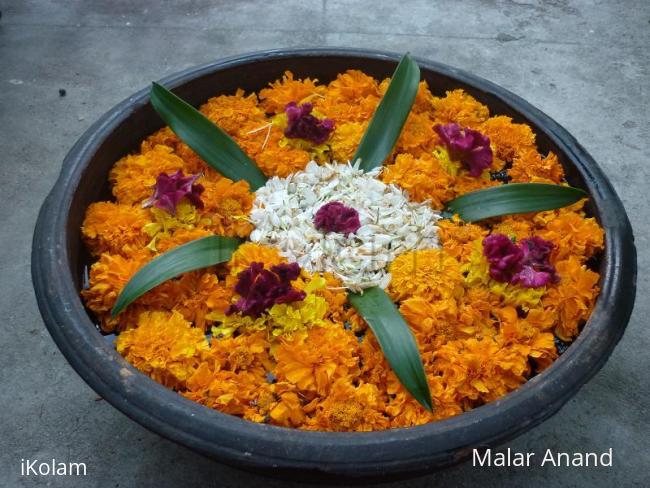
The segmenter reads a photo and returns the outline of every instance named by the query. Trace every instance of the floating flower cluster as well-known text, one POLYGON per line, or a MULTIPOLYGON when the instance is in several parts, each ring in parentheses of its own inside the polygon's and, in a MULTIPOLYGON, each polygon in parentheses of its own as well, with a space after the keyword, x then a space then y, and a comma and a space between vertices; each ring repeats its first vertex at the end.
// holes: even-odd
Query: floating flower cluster
POLYGON ((117 332, 116 349, 136 368, 180 394, 207 407, 253 421, 311 430, 364 431, 413 426, 457 415, 504 396, 550 365, 576 336, 589 316, 598 293, 598 275, 589 265, 603 248, 603 231, 580 203, 558 210, 492 219, 479 225, 438 218, 444 204, 458 195, 510 181, 563 183, 564 172, 555 154, 539 154, 531 128, 496 114, 460 89, 435 97, 423 81, 403 131, 381 173, 362 174, 350 164, 334 164, 350 160, 388 83, 351 69, 327 84, 287 74, 257 94, 237 93, 210 99, 200 110, 235 140, 271 179, 254 195, 245 182, 234 182, 216 173, 166 127, 144 140, 139 151, 116 162, 108 178, 116 201, 95 203, 88 207, 81 234, 95 260, 82 298, 105 332, 117 332), (371 282, 383 285, 414 333, 435 404, 433 413, 426 411, 398 382, 367 324, 348 306, 345 286, 362 288, 371 282), (109 314, 121 289, 139 269, 161 253, 198 238, 215 234, 248 238, 225 264, 188 273, 148 291, 114 319, 109 314))

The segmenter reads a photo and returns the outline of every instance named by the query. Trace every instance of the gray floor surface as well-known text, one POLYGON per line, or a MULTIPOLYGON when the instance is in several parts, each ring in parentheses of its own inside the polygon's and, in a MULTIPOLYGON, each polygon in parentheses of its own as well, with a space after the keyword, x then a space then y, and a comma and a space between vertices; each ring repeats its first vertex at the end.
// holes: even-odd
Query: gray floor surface
POLYGON ((31 236, 38 209, 54 181, 65 153, 97 117, 151 80, 209 60, 254 50, 291 46, 358 46, 412 53, 463 68, 495 82, 526 98, 570 130, 604 168, 625 204, 634 227, 639 254, 638 302, 625 336, 602 371, 552 419, 509 444, 512 449, 542 453, 547 449, 570 452, 614 450, 613 468, 476 468, 467 463, 420 479, 390 485, 395 487, 468 486, 582 486, 605 487, 650 486, 649 438, 650 348, 648 185, 650 181, 649 121, 650 9, 649 1, 481 0, 463 2, 441 1, 285 1, 257 0, 158 2, 151 0, 13 0, 0 0, 0 240, 0 321, 0 409, 2 420, 0 439, 0 486, 128 487, 137 486, 283 486, 288 484, 253 476, 215 463, 150 433, 121 414, 87 387, 62 357, 41 322, 29 277, 31 236), (20 458, 83 461, 89 466, 86 478, 20 477, 20 458))

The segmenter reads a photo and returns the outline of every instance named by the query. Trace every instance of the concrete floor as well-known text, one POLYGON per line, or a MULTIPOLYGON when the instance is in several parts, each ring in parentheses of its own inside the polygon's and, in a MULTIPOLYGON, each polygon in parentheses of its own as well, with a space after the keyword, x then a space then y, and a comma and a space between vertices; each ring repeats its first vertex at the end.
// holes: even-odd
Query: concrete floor
POLYGON ((424 0, 403 2, 350 0, 286 1, 253 0, 162 2, 151 0, 0 0, 0 189, 4 199, 0 209, 1 262, 0 299, 0 370, 2 426, 0 437, 0 479, 3 486, 127 487, 138 486, 285 486, 208 461, 141 428, 98 397, 67 364, 43 326, 36 305, 29 276, 31 235, 38 208, 55 180, 65 153, 95 118, 132 93, 164 75, 217 58, 259 49, 289 46, 359 46, 414 53, 468 70, 502 85, 529 100, 565 126, 587 148, 611 178, 631 217, 639 253, 639 277, 636 309, 623 340, 601 372, 552 419, 509 444, 513 449, 541 453, 546 449, 573 452, 614 450, 613 468, 473 468, 469 463, 423 478, 390 486, 416 487, 447 486, 650 486, 649 421, 650 317, 650 276, 648 184, 650 180, 649 120, 650 4, 647 0, 597 1, 548 0, 539 2, 480 0, 461 2, 424 0), (89 475, 84 478, 20 478, 20 458, 87 462, 89 475))

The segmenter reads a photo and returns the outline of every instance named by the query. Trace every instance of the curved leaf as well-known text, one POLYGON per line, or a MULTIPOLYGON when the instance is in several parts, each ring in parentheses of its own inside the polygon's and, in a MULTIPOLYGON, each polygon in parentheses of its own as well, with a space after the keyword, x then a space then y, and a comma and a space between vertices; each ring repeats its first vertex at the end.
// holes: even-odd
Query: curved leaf
POLYGON ((121 292, 111 312, 111 316, 115 317, 120 312, 139 297, 160 284, 183 273, 211 266, 223 262, 228 261, 240 244, 240 240, 235 238, 219 236, 210 236, 195 240, 175 248, 157 257, 145 265, 134 275, 121 292))
POLYGON ((418 66, 408 55, 404 55, 394 73, 388 88, 374 114, 355 154, 353 160, 361 159, 360 169, 368 171, 381 165, 391 152, 403 128, 417 94, 420 77, 420 71, 418 66))
POLYGON ((425 409, 433 411, 432 400, 420 354, 414 337, 409 327, 388 295, 380 287, 373 287, 364 290, 363 294, 349 293, 348 296, 350 303, 368 323, 378 341, 389 364, 402 384, 425 409))
POLYGON ((577 188, 559 185, 538 183, 512 183, 467 193, 447 203, 447 209, 454 214, 458 214, 462 220, 469 222, 477 221, 492 217, 531 212, 556 209, 570 205, 588 196, 586 192, 577 188))
POLYGON ((253 192, 264 185, 267 179, 255 162, 248 157, 232 138, 200 112, 165 88, 161 85, 154 82, 151 89, 150 97, 152 105, 157 112, 178 137, 192 149, 208 164, 225 176, 235 181, 246 180, 253 192))

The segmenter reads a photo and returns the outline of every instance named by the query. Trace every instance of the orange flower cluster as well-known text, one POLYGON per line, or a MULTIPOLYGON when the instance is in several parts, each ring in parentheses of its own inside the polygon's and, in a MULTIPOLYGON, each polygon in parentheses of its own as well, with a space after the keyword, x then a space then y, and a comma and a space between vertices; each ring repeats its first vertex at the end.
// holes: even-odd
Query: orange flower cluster
MULTIPOLYGON (((346 292, 334 276, 303 273, 291 285, 305 293, 304 301, 276 305, 259 318, 224 314, 238 298, 234 289, 240 272, 257 262, 268 268, 285 261, 276 249, 245 242, 226 264, 185 274, 146 293, 114 319, 109 314, 121 290, 137 270, 159 254, 198 238, 216 234, 246 238, 253 229, 247 218, 255 198, 245 182, 232 182, 208 166, 167 127, 143 140, 139 151, 118 161, 108 176, 115 201, 91 204, 80 231, 90 254, 95 257, 82 298, 105 332, 118 332, 116 348, 130 363, 150 377, 200 404, 253 421, 311 430, 366 431, 413 426, 453 416, 504 396, 550 365, 558 356, 556 341, 572 342, 588 319, 597 296, 599 276, 592 264, 604 245, 603 229, 583 209, 584 202, 559 210, 499 218, 473 225, 454 219, 439 221, 440 249, 419 250, 401 255, 389 265, 392 280, 387 290, 414 333, 425 368, 435 408, 430 414, 401 385, 364 320, 347 304, 346 292), (550 260, 560 280, 535 290, 493 280, 481 248, 484 237, 496 232, 517 240, 538 236, 554 244, 550 260), (182 200, 173 216, 157 207, 144 208, 159 174, 179 171, 200 176, 202 209, 182 200)), ((505 180, 563 183, 564 174, 556 154, 539 154, 531 128, 503 116, 491 116, 487 107, 460 89, 435 97, 421 81, 412 112, 379 178, 402 187, 412 199, 442 209, 447 201, 468 191, 500 184, 505 180), (433 126, 451 123, 478 131, 489 138, 493 155, 492 166, 475 178, 444 149, 433 126)), ((388 83, 351 69, 325 85, 313 79, 297 79, 289 72, 257 94, 236 93, 212 98, 199 110, 228 133, 268 176, 286 176, 303 169, 308 161, 350 160, 388 83), (312 103, 314 116, 333 119, 336 129, 322 145, 284 137, 282 116, 289 102, 312 103)))

